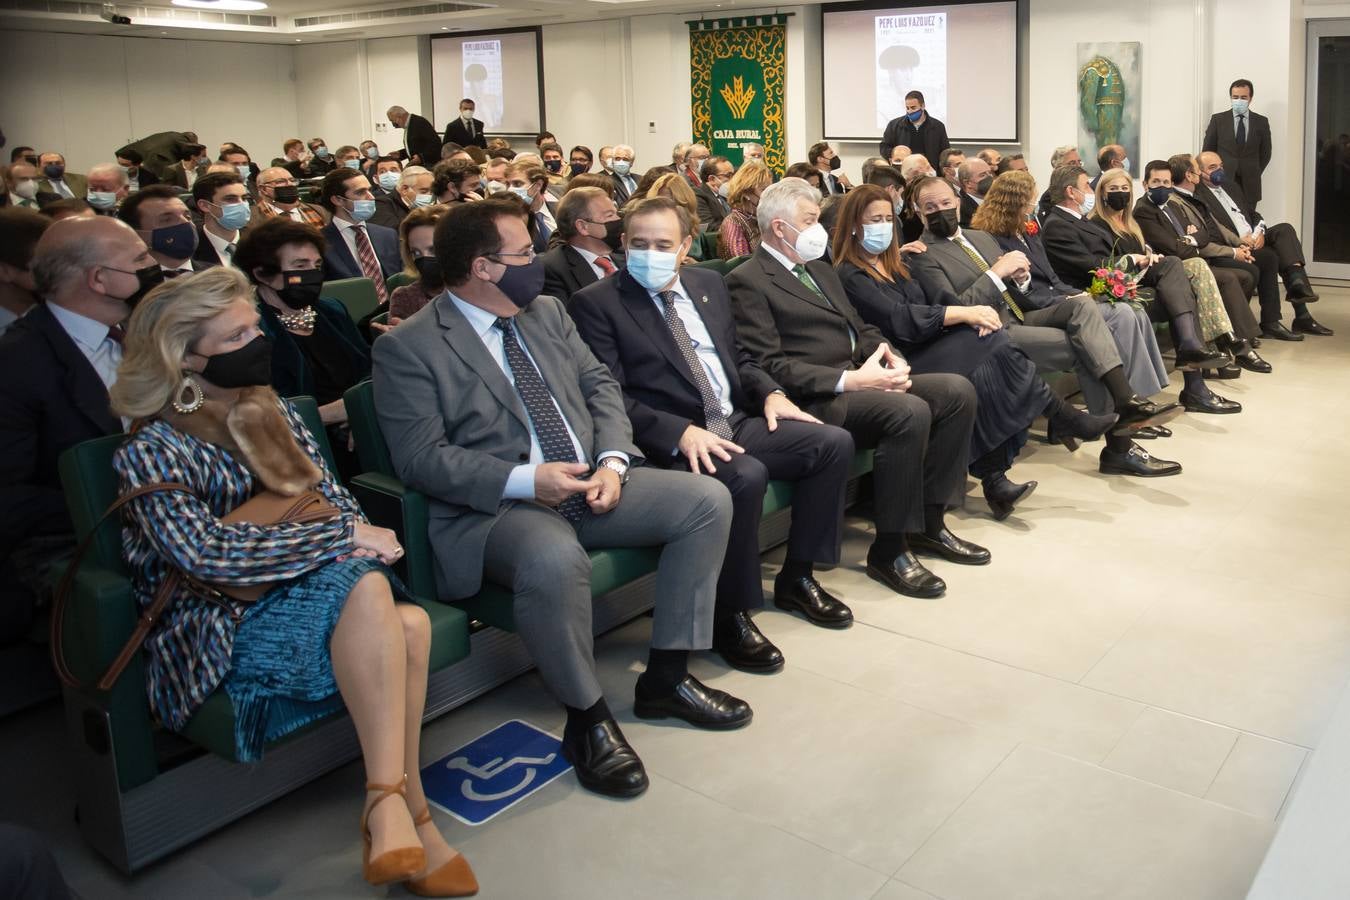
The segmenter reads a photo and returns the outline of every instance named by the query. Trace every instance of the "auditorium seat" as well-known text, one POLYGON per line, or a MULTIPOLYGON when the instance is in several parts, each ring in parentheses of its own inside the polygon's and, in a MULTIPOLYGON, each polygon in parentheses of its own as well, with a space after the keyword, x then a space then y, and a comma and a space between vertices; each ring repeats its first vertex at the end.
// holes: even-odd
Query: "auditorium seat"
POLYGON ((350 278, 323 282, 321 296, 335 299, 343 304, 353 322, 359 323, 378 309, 379 301, 373 282, 367 278, 350 278))
POLYGON ((406 272, 399 272, 386 278, 386 286, 390 292, 399 287, 414 283, 418 277, 406 272))

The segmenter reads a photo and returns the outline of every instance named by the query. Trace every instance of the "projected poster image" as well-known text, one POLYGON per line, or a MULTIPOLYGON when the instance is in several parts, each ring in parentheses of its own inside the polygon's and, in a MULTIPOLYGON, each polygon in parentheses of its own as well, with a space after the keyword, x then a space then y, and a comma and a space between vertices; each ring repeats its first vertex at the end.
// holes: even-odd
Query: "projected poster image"
POLYGON ((475 116, 483 122, 485 129, 491 130, 501 126, 504 114, 502 68, 502 49, 500 40, 484 40, 480 41, 465 41, 462 46, 463 80, 463 96, 474 100, 476 105, 475 116))
POLYGON ((910 91, 917 90, 923 93, 928 114, 940 120, 947 117, 947 13, 927 13, 876 16, 874 20, 876 73, 876 127, 881 130, 892 120, 906 114, 904 96, 910 91))

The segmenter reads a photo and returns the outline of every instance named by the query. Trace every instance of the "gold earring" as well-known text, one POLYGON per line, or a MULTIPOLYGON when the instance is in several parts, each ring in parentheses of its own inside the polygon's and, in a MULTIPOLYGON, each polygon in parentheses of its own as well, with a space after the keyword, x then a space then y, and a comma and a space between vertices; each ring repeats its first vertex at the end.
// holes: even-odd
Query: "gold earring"
POLYGON ((201 408, 205 400, 204 394, 199 384, 189 374, 185 372, 179 388, 171 402, 172 407, 178 414, 189 415, 201 408), (191 394, 191 399, 185 403, 183 399, 185 394, 191 394))

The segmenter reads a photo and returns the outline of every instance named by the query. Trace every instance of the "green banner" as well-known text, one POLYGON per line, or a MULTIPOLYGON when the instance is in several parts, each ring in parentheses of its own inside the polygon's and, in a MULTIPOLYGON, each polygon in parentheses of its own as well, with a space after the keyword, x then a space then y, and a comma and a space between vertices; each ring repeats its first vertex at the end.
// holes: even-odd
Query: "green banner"
POLYGON ((708 146, 713 154, 725 156, 738 166, 742 161, 743 145, 754 142, 765 146, 765 162, 780 175, 786 167, 784 112, 785 50, 785 16, 772 16, 690 22, 691 88, 694 139, 708 146))

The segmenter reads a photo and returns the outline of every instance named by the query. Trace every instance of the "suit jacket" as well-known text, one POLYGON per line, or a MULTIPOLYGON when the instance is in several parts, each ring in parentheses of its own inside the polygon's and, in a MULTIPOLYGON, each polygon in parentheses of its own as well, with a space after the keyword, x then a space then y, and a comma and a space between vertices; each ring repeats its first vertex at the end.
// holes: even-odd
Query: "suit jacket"
MULTIPOLYGON (((614 187, 614 198, 618 206, 622 207, 628 200, 632 193, 621 177, 613 173, 608 174, 613 183, 614 187)), ((636 190, 637 185, 640 183, 640 179, 630 173, 629 177, 633 178, 633 190, 636 190)))
POLYGON ((697 200, 697 209, 700 222, 709 231, 718 231, 723 220, 729 213, 729 207, 724 199, 704 183, 694 190, 697 200))
POLYGON ((913 152, 922 154, 936 169, 941 152, 951 146, 944 123, 930 116, 918 128, 905 116, 900 116, 888 123, 879 146, 881 156, 889 161, 892 148, 899 146, 908 146, 913 152))
POLYGON ((430 169, 440 161, 442 142, 439 134, 427 119, 418 115, 410 114, 406 126, 406 150, 409 161, 415 156, 420 157, 420 164, 430 169))
POLYGON ((1157 252, 1187 260, 1198 256, 1206 259, 1232 257, 1230 253, 1212 242, 1207 224, 1184 201, 1174 196, 1169 198, 1164 211, 1146 197, 1139 198, 1134 207, 1133 215, 1143 234, 1146 242, 1157 252), (1173 219, 1181 226, 1181 234, 1173 224, 1173 219), (1192 237, 1194 243, 1184 240, 1186 236, 1192 237))
POLYGON ((216 251, 214 246, 205 231, 203 226, 197 225, 198 237, 197 246, 192 257, 194 271, 202 271, 208 268, 223 266, 224 262, 216 251))
POLYGON ((181 191, 188 191, 187 175, 183 167, 182 161, 173 164, 165 168, 161 174, 164 183, 178 187, 181 191))
MULTIPOLYGON (((66 172, 62 180, 69 187, 75 199, 85 199, 88 189, 87 177, 83 174, 66 172)), ((39 193, 45 192, 54 194, 63 197, 53 187, 49 179, 41 176, 38 180, 38 189, 39 193)))
POLYGON ((1055 271, 1065 283, 1085 291, 1091 282, 1090 271, 1099 267, 1104 260, 1112 256, 1113 241, 1104 231, 1085 219, 1075 217, 1057 205, 1047 215, 1041 233, 1046 252, 1055 271))
POLYGON ((1244 145, 1238 146, 1236 139, 1235 121, 1231 109, 1213 114, 1206 130, 1202 147, 1204 151, 1218 153, 1225 169, 1243 189, 1254 206, 1262 199, 1261 177, 1272 156, 1272 140, 1268 117, 1249 111, 1247 115, 1247 139, 1244 145))
POLYGON ((1039 233, 1020 237, 992 235, 1001 253, 1020 251, 1028 257, 1033 285, 1028 289, 1034 306, 1043 307, 1062 298, 1082 293, 1082 291, 1064 282, 1055 271, 1048 258, 1039 233))
MULTIPOLYGON (((1171 202, 1175 202, 1181 210, 1194 219, 1200 220, 1205 223, 1210 241, 1217 245, 1235 248, 1241 244, 1241 239, 1226 212, 1222 219, 1217 218, 1198 190, 1191 196, 1175 193, 1171 202)), ((1217 199, 1211 196, 1211 200, 1217 205, 1217 199)), ((1207 191, 1203 184, 1198 187, 1207 191)))
MULTIPOLYGON (((569 309, 578 331, 598 359, 607 364, 621 388, 636 442, 649 459, 669 459, 688 425, 707 427, 702 397, 693 375, 649 291, 625 272, 588 287, 575 295, 569 309)), ((780 388, 761 367, 751 352, 738 344, 731 302, 724 280, 716 272, 685 266, 678 275, 710 335, 726 376, 732 406, 749 416, 762 416, 765 397, 780 388)))
POLYGON ((960 201, 959 222, 962 229, 966 229, 971 227, 971 221, 974 215, 979 210, 979 204, 972 198, 963 192, 960 192, 959 197, 960 201))
MULTIPOLYGON (((575 293, 600 280, 584 257, 569 244, 562 244, 554 247, 541 255, 545 270, 544 294, 555 297, 570 305, 570 300, 575 293)), ((623 267, 623 254, 611 251, 611 260, 618 267, 623 267)))
POLYGON ((443 143, 453 143, 463 146, 474 145, 486 149, 487 141, 484 132, 484 123, 476 118, 472 119, 474 134, 470 137, 468 128, 460 117, 456 117, 449 122, 445 130, 443 143))
POLYGON ((133 151, 142 155, 141 167, 160 177, 160 181, 169 180, 164 177, 166 170, 179 162, 181 153, 188 147, 196 143, 187 139, 183 133, 168 131, 153 134, 124 146, 116 151, 115 155, 124 157, 126 151, 133 151))
MULTIPOLYGON (((926 252, 910 255, 907 260, 913 275, 929 298, 942 305, 988 306, 999 311, 1001 320, 1006 323, 1015 319, 998 287, 956 242, 939 238, 926 230, 921 237, 928 248, 926 252)), ((962 228, 961 235, 974 246, 987 263, 991 264, 1005 253, 994 238, 985 232, 962 228)), ((1042 305, 1007 280, 1004 286, 1021 309, 1038 308, 1042 305)))
MULTIPOLYGON (((438 586, 442 595, 456 599, 472 595, 482 587, 484 546, 498 516, 517 502, 501 500, 510 472, 529 461, 531 444, 526 411, 514 387, 447 292, 395 329, 379 337, 374 344, 373 384, 379 421, 399 479, 429 497, 428 535, 437 557, 438 586)), ((518 314, 515 321, 519 334, 589 460, 607 451, 625 452, 637 462, 642 454, 633 443, 622 394, 609 369, 592 354, 558 300, 541 296, 518 314)))
MULTIPOLYGON (((1206 184, 1202 183, 1196 187, 1194 195, 1208 210, 1217 223, 1227 229, 1236 236, 1240 234, 1240 227, 1217 196, 1206 184)), ((1249 226, 1254 228, 1263 220, 1253 202, 1249 202, 1249 197, 1239 185, 1225 183, 1222 187, 1224 191, 1234 202, 1247 220, 1249 226)))
POLYGON ((46 305, 40 302, 15 322, 0 336, 0 375, 6 387, 0 394, 0 549, 1 556, 25 537, 43 534, 60 534, 72 531, 58 470, 58 458, 63 451, 80 442, 123 431, 121 421, 110 412, 107 390, 94 368, 46 305))
POLYGON ((403 202, 401 197, 396 191, 375 198, 376 206, 376 211, 368 224, 377 225, 390 228, 397 231, 403 220, 411 211, 403 202))
POLYGON ((768 376, 807 410, 823 409, 835 396, 834 390, 843 372, 857 368, 885 339, 879 330, 864 321, 852 305, 834 268, 819 260, 806 264, 807 271, 826 296, 816 294, 762 247, 726 277, 736 319, 738 343, 751 352, 768 376), (856 345, 850 347, 850 327, 856 336, 856 345))
MULTIPOLYGON (((366 277, 364 272, 334 222, 330 221, 322 230, 326 245, 324 253, 324 271, 326 280, 366 277)), ((399 240, 396 230, 367 222, 365 228, 383 275, 386 279, 404 269, 399 249, 399 240)))

